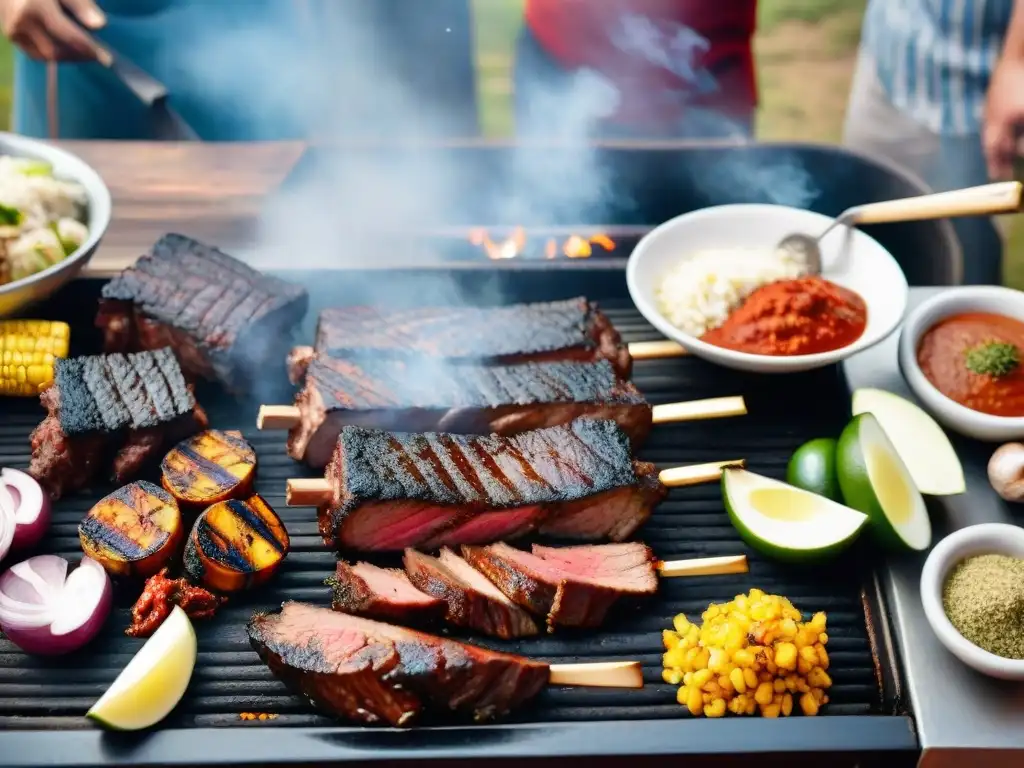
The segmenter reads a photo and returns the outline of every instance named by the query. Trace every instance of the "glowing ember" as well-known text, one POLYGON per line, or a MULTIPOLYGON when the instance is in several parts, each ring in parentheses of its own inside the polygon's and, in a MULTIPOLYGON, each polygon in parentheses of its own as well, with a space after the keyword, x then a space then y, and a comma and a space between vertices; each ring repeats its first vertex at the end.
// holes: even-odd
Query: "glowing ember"
MULTIPOLYGON (((544 259, 554 259, 560 253, 569 258, 587 258, 593 255, 595 245, 607 251, 615 250, 615 242, 607 234, 597 233, 590 236, 571 235, 560 246, 556 239, 547 239, 544 248, 544 259)), ((498 241, 493 240, 485 229, 477 228, 470 231, 468 239, 470 243, 483 249, 488 257, 493 260, 516 258, 523 255, 526 249, 527 239, 525 231, 522 227, 516 227, 508 238, 498 241)))

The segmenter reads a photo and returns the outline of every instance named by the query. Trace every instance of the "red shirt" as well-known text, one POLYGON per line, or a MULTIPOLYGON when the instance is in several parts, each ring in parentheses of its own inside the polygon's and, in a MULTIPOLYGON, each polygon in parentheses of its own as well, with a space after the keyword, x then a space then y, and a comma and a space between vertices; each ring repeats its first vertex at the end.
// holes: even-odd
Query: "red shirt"
POLYGON ((684 114, 687 103, 710 108, 728 115, 749 116, 758 101, 751 40, 756 26, 756 0, 526 0, 524 20, 542 48, 566 70, 588 68, 597 71, 616 87, 620 98, 616 114, 608 121, 626 124, 654 124, 675 121, 684 114))

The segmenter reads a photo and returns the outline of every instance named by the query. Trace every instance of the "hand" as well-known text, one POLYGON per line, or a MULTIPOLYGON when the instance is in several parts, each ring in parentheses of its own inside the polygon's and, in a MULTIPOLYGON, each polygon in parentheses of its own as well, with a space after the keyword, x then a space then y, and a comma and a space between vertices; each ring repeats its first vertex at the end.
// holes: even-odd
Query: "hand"
POLYGON ((48 61, 109 61, 109 55, 82 27, 93 31, 102 27, 106 22, 105 16, 93 0, 0 0, 0 27, 5 35, 33 59, 48 61))
POLYGON ((1012 179, 1014 175, 1014 164, 1018 154, 1019 133, 1024 127, 1024 59, 1004 56, 1002 61, 997 65, 988 89, 983 132, 983 147, 990 177, 994 179, 1012 179))

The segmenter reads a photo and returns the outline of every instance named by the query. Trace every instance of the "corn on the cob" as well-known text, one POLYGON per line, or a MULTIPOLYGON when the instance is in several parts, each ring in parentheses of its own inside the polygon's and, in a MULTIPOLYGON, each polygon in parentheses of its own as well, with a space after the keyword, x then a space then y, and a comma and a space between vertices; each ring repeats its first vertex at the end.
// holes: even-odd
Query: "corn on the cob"
POLYGON ((683 614, 675 616, 672 630, 664 630, 663 680, 667 683, 678 686, 677 701, 695 716, 720 717, 729 712, 738 715, 752 715, 758 712, 765 717, 789 716, 796 708, 805 715, 815 715, 829 699, 825 692, 832 684, 828 670, 826 616, 822 611, 803 623, 800 613, 787 598, 752 589, 748 595, 738 595, 729 603, 711 604, 702 616, 702 625, 691 624, 683 614))
POLYGON ((54 360, 68 356, 70 329, 67 323, 42 320, 9 320, 0 322, 0 396, 36 396, 52 382, 54 374, 54 360))

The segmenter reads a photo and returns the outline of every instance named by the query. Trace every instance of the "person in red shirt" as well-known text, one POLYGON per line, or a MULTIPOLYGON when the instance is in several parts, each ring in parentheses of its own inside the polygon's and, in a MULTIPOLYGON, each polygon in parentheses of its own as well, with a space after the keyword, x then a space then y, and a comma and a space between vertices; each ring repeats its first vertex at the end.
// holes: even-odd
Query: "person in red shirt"
POLYGON ((547 135, 584 130, 590 136, 689 138, 752 136, 757 97, 752 41, 756 25, 756 0, 525 0, 524 24, 518 43, 514 75, 516 126, 519 135, 547 135))

